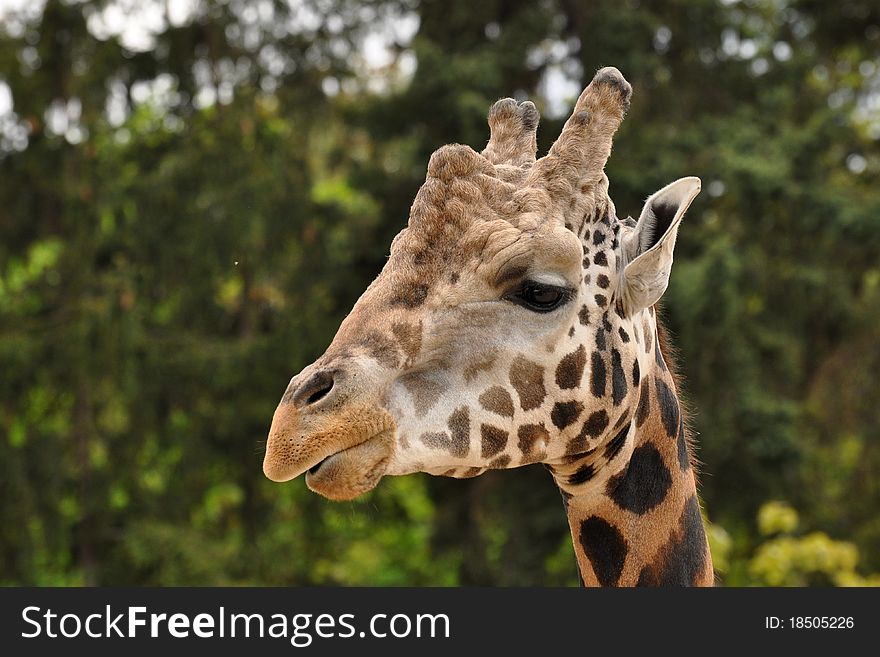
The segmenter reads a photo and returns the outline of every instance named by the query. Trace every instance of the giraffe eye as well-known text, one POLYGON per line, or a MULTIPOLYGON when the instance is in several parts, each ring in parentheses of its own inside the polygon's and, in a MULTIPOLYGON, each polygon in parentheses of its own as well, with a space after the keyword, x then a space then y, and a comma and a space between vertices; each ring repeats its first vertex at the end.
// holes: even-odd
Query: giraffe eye
POLYGON ((571 291, 561 287, 529 281, 525 281, 519 289, 505 296, 505 299, 522 306, 532 311, 544 313, 552 311, 567 302, 571 296, 571 291))

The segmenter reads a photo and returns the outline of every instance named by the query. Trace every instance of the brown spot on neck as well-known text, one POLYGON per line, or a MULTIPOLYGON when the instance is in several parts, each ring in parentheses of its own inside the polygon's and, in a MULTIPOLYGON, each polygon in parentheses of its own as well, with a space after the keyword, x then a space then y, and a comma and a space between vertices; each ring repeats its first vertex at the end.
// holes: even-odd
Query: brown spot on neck
POLYGON ((711 566, 711 559, 697 496, 692 494, 686 501, 675 530, 668 539, 657 551, 653 559, 640 570, 637 586, 713 586, 714 576, 711 566))
MULTIPOLYGON (((607 441, 627 426, 625 418, 634 417, 633 449, 609 464, 596 455, 603 453, 601 443, 579 458, 555 467, 554 474, 558 482, 563 474, 573 478, 583 486, 565 484, 566 508, 579 567, 586 585, 710 586, 714 584, 712 564, 698 502, 695 471, 691 466, 682 408, 676 392, 674 363, 664 345, 665 334, 658 321, 656 344, 663 351, 668 371, 662 371, 651 356, 647 374, 651 385, 642 384, 642 395, 636 408, 624 409, 618 429, 604 428, 602 441, 607 441), (663 395, 670 395, 662 408, 652 379, 664 381, 663 395), (583 529, 597 530, 591 539, 583 529), (670 433, 673 419, 676 426, 670 433)), ((578 449, 587 447, 587 440, 576 441, 578 449)))

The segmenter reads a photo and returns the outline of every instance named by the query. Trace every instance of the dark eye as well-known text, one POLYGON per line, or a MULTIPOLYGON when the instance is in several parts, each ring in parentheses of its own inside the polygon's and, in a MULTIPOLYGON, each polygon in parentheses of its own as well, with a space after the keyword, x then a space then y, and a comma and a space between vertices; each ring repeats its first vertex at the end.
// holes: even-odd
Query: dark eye
POLYGON ((535 312, 550 312, 568 301, 571 295, 570 290, 553 285, 543 284, 527 280, 519 289, 505 296, 506 299, 535 312))

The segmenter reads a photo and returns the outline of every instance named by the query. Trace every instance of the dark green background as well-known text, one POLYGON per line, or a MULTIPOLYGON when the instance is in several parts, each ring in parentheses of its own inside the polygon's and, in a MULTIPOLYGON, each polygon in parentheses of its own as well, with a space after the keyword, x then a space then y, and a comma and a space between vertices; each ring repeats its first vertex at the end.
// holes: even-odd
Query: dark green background
POLYGON ((868 0, 663 1, 405 1, 201 2, 186 20, 164 20, 165 2, 144 1, 161 19, 147 41, 134 46, 98 27, 109 2, 51 2, 26 16, 6 13, 0 24, 0 77, 11 89, 14 111, 0 119, 0 584, 490 584, 575 584, 576 573, 560 496, 541 466, 460 481, 418 475, 384 480, 377 490, 353 503, 332 503, 308 492, 301 480, 281 487, 262 478, 262 451, 272 413, 290 377, 324 350, 342 317, 383 264, 392 236, 403 226, 432 150, 453 140, 481 148, 487 137, 486 110, 498 96, 532 97, 545 112, 538 140, 543 152, 562 126, 540 83, 551 70, 584 84, 603 64, 620 67, 636 91, 607 169, 619 215, 637 214, 645 197, 676 177, 698 175, 704 187, 682 226, 664 314, 678 346, 703 464, 701 486, 720 581, 729 584, 878 584, 880 567, 880 415, 876 382, 880 356, 880 6, 868 0), (402 25, 419 26, 414 36, 399 28, 388 67, 368 66, 359 54, 370 32, 390 33, 402 25))

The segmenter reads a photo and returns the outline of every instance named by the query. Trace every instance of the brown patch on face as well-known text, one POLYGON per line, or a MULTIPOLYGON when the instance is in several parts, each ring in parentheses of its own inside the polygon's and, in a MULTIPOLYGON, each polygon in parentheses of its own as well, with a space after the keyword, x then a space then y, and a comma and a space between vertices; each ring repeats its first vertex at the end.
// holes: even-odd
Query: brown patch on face
POLYGON ((478 467, 472 467, 465 470, 458 474, 458 478, 471 478, 477 476, 482 473, 485 469, 478 467))
POLYGON ((462 458, 467 455, 467 444, 462 452, 461 445, 454 441, 447 432, 426 432, 421 435, 420 440, 429 448, 446 452, 455 457, 462 458))
POLYGON ((586 362, 586 351, 583 345, 580 345, 577 350, 565 356, 557 366, 555 376, 557 385, 562 389, 572 389, 579 386, 582 378, 584 369, 586 362))
POLYGON ((496 352, 493 351, 489 353, 482 359, 468 365, 464 371, 464 375, 466 382, 471 382, 480 372, 489 371, 495 363, 496 357, 496 352))
POLYGON ((539 407, 546 396, 546 392, 543 380, 544 369, 539 365, 526 359, 522 356, 518 356, 511 366, 509 374, 510 381, 520 398, 520 404, 523 410, 531 410, 539 407))
POLYGON ((462 406, 455 410, 450 416, 447 423, 451 433, 451 439, 455 450, 454 455, 466 456, 469 450, 470 442, 470 433, 469 410, 467 406, 462 406))
POLYGON ((536 460, 543 456, 547 444, 550 436, 543 424, 538 425, 534 424, 527 424, 521 426, 518 431, 518 446, 523 454, 523 462, 536 460))
POLYGON ((398 343, 400 348, 406 356, 406 364, 411 365, 420 351, 422 339, 422 327, 421 320, 418 324, 398 323, 392 324, 392 332, 398 343))
POLYGON ((390 337, 382 334, 376 331, 371 331, 362 338, 360 343, 368 355, 374 358, 382 365, 389 368, 396 368, 399 366, 400 358, 397 342, 390 337))
POLYGON ((489 458, 495 456, 504 450, 508 441, 508 432, 490 425, 481 424, 481 458, 489 458))
POLYGON ((493 386, 481 394, 479 401, 482 407, 486 410, 503 417, 513 418, 514 413, 514 407, 512 398, 509 392, 504 388, 500 386, 493 386))
POLYGON ((651 329, 649 322, 646 319, 643 324, 644 336, 644 342, 645 352, 649 354, 653 341, 653 337, 651 329))
POLYGON ((401 379, 403 384, 411 394, 416 416, 420 418, 427 414, 440 398, 445 388, 445 387, 431 378, 409 376, 401 379))
POLYGON ((495 459, 490 463, 488 467, 492 469, 501 469, 505 468, 509 465, 511 461, 511 457, 507 455, 502 455, 495 459))
POLYGON ((409 309, 413 309, 422 305, 427 297, 429 288, 426 284, 414 281, 402 282, 394 292, 389 305, 396 307, 404 307, 409 309))

